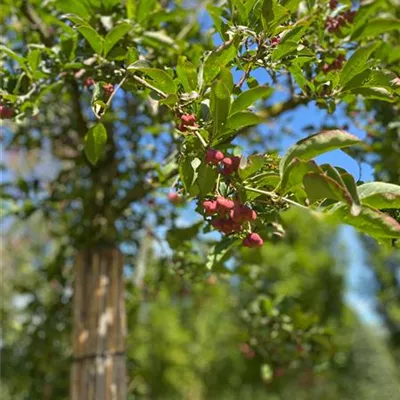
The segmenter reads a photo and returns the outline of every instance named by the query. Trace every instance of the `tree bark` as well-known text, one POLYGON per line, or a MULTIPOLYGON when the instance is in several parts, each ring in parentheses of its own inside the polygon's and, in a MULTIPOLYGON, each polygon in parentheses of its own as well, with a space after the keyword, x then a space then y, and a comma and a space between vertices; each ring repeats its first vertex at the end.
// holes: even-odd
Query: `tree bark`
POLYGON ((117 248, 95 248, 80 252, 77 257, 73 317, 73 363, 71 381, 71 400, 126 400, 127 394, 126 361, 126 329, 125 292, 123 276, 123 255, 117 248))

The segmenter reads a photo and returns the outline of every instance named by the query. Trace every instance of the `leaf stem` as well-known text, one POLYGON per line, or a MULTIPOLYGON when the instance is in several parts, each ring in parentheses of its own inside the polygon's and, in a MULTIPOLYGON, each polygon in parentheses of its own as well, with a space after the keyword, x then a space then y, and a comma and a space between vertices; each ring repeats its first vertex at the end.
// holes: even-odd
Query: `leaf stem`
POLYGON ((186 127, 190 130, 189 131, 194 133, 200 141, 203 147, 206 148, 208 147, 208 145, 204 138, 201 135, 198 129, 196 128, 186 127))
POLYGON ((275 193, 274 192, 270 192, 254 188, 247 186, 243 187, 249 191, 266 195, 274 200, 278 200, 279 199, 284 201, 287 203, 306 210, 310 211, 311 210, 307 207, 302 205, 286 197, 281 197, 275 193))
POLYGON ((143 79, 135 75, 130 75, 133 79, 140 83, 147 88, 152 90, 161 96, 161 97, 166 98, 169 96, 162 91, 158 89, 143 79))
MULTIPOLYGON (((113 98, 117 92, 124 83, 126 80, 128 76, 127 75, 123 77, 123 78, 115 88, 113 92, 108 99, 106 103, 106 109, 108 109, 111 104, 113 98)), ((104 112, 103 116, 105 114, 104 112)))

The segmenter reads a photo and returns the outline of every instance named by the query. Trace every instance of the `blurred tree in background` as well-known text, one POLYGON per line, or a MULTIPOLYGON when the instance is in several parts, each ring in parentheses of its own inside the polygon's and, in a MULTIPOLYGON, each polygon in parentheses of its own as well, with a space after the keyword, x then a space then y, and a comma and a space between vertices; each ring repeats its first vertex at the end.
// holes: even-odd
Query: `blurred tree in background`
POLYGON ((2 360, 2 399, 80 399, 87 387, 92 399, 248 399, 287 400, 398 399, 400 354, 399 209, 399 98, 399 9, 394 1, 383 0, 352 5, 349 1, 236 0, 219 2, 132 0, 6 1, 1 6, 1 122, 4 157, 2 168, 2 360), (362 237, 375 280, 368 296, 374 296, 386 336, 362 325, 345 300, 349 262, 339 227, 323 216, 328 214, 377 239, 362 237), (326 151, 345 147, 347 153, 374 166, 376 179, 393 185, 369 186, 370 196, 356 187, 363 184, 341 168, 316 164, 311 158, 326 151), (219 195, 244 203, 258 215, 221 236, 201 205, 219 195), (289 122, 295 113, 309 113, 313 106, 321 111, 321 121, 292 133, 289 122), (301 138, 322 131, 294 145, 282 159, 277 150, 287 150, 285 140, 292 134, 301 138), (367 132, 366 145, 346 130, 367 132), (259 236, 257 248, 251 248, 247 239, 252 232, 259 236), (215 162, 216 150, 225 153, 223 162, 215 162), (70 380, 71 363, 76 367, 70 380))

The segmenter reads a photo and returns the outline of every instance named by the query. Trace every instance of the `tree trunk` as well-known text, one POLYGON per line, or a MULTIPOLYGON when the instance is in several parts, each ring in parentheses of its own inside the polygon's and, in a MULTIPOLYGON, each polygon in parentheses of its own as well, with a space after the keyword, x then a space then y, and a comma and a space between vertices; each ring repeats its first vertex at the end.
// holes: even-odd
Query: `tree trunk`
POLYGON ((76 266, 76 275, 74 296, 73 337, 73 362, 71 382, 71 400, 126 400, 127 394, 126 365, 125 353, 126 347, 126 330, 125 293, 123 277, 123 256, 117 248, 96 248, 83 251, 78 254, 76 266))

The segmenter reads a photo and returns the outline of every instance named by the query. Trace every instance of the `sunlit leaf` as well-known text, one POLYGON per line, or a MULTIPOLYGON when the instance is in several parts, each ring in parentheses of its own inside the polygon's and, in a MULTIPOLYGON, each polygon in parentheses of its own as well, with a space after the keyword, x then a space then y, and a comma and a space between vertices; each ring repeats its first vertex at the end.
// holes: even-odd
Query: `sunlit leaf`
POLYGON ((127 23, 123 23, 116 26, 109 32, 107 34, 104 41, 104 56, 107 56, 110 51, 118 42, 121 39, 132 29, 131 25, 127 23))
POLYGON ((370 182, 362 185, 357 188, 362 203, 379 209, 390 208, 400 208, 400 186, 394 184, 383 182, 370 182))
POLYGON ((257 87, 245 91, 239 94, 239 96, 233 101, 230 113, 233 114, 243 110, 247 108, 253 104, 258 100, 267 98, 273 93, 273 89, 271 87, 263 86, 257 86, 257 87))
POLYGON ((285 169, 294 158, 298 158, 304 160, 309 160, 321 154, 334 150, 361 143, 361 139, 342 130, 328 130, 310 136, 299 141, 288 150, 280 162, 280 169, 281 177, 285 169))
POLYGON ((103 124, 98 123, 89 130, 85 137, 84 141, 85 143, 84 148, 87 159, 89 160, 91 164, 95 165, 100 157, 104 151, 107 140, 107 132, 103 124))
POLYGON ((77 30, 83 35, 90 45, 95 52, 100 55, 102 54, 103 50, 104 39, 92 28, 88 26, 84 25, 86 26, 81 26, 77 27, 77 30))
POLYGON ((340 75, 340 84, 343 86, 355 76, 368 68, 369 64, 366 63, 370 58, 371 54, 376 50, 380 43, 372 43, 368 45, 360 48, 355 51, 346 63, 345 63, 340 75))

